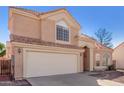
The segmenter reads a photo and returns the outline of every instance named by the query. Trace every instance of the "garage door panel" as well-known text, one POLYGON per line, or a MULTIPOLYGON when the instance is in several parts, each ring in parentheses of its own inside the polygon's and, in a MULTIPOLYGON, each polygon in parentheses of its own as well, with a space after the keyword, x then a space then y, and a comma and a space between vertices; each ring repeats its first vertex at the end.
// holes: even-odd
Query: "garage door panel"
POLYGON ((33 77, 42 76, 53 75, 60 74, 75 73, 77 72, 77 55, 71 54, 67 54, 55 53, 39 52, 27 52, 26 62, 23 64, 25 65, 24 68, 24 77, 33 77))

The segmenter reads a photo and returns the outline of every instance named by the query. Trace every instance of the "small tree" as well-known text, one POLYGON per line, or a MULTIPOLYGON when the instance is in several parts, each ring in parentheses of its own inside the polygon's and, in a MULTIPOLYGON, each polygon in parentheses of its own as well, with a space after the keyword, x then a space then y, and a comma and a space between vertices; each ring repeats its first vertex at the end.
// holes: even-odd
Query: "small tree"
POLYGON ((112 42, 111 44, 112 37, 112 33, 108 31, 104 28, 100 28, 96 33, 95 31, 96 40, 103 45, 107 47, 108 47, 112 48, 113 46, 112 42))
POLYGON ((0 43, 0 57, 2 57, 6 54, 5 45, 2 43, 0 43))

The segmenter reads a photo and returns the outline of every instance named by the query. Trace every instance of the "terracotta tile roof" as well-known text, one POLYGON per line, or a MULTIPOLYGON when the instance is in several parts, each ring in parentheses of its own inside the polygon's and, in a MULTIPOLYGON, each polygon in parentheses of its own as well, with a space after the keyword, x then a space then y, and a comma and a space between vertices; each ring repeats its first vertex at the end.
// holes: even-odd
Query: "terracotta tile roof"
POLYGON ((29 13, 33 14, 37 16, 50 13, 62 10, 67 10, 64 8, 59 9, 46 12, 40 12, 28 9, 20 7, 11 6, 8 8, 18 9, 23 11, 29 13))
POLYGON ((71 13, 64 8, 62 8, 50 11, 46 12, 40 12, 28 9, 27 9, 20 7, 11 6, 8 8, 18 9, 28 13, 30 13, 34 15, 38 16, 50 13, 55 12, 62 10, 66 10, 74 20, 79 26, 80 26, 80 25, 71 14, 71 13))
POLYGON ((81 35, 86 37, 91 40, 96 41, 96 39, 94 39, 94 38, 82 33, 81 35))
POLYGON ((100 44, 97 40, 95 44, 96 48, 101 49, 105 49, 103 48, 108 49, 113 51, 113 49, 105 46, 101 44, 100 44))
POLYGON ((36 11, 23 8, 11 6, 8 8, 18 9, 28 13, 30 13, 34 15, 38 16, 42 14, 42 12, 38 12, 36 11))
POLYGON ((45 12, 41 14, 46 14, 58 11, 63 10, 67 10, 64 8, 60 8, 62 9, 58 9, 46 12, 45 12))
POLYGON ((93 41, 94 41, 95 45, 96 48, 101 49, 106 48, 112 50, 113 50, 113 49, 105 46, 101 44, 95 39, 94 38, 89 36, 85 34, 80 34, 82 35, 93 41))
POLYGON ((114 48, 114 50, 121 46, 122 45, 124 45, 124 42, 121 43, 117 46, 114 48))

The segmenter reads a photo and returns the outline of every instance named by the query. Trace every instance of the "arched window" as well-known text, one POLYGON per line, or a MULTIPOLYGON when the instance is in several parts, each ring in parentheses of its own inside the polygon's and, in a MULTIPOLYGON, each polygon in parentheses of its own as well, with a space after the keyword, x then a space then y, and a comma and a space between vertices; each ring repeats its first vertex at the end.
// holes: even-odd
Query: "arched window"
POLYGON ((67 24, 63 21, 60 21, 56 23, 56 40, 60 41, 69 42, 70 40, 69 34, 70 32, 67 24))
POLYGON ((107 66, 110 60, 110 55, 106 53, 106 54, 103 55, 103 66, 107 66))
POLYGON ((96 58, 96 66, 100 66, 100 54, 98 52, 95 56, 96 56, 95 60, 96 58))

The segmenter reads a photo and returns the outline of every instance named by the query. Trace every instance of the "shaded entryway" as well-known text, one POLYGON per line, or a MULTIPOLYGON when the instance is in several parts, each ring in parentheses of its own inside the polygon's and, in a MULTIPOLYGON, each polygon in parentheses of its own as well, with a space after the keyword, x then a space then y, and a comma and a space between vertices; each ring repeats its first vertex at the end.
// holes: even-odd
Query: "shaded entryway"
POLYGON ((86 45, 84 48, 85 51, 83 57, 83 61, 84 71, 90 71, 90 50, 86 45))

